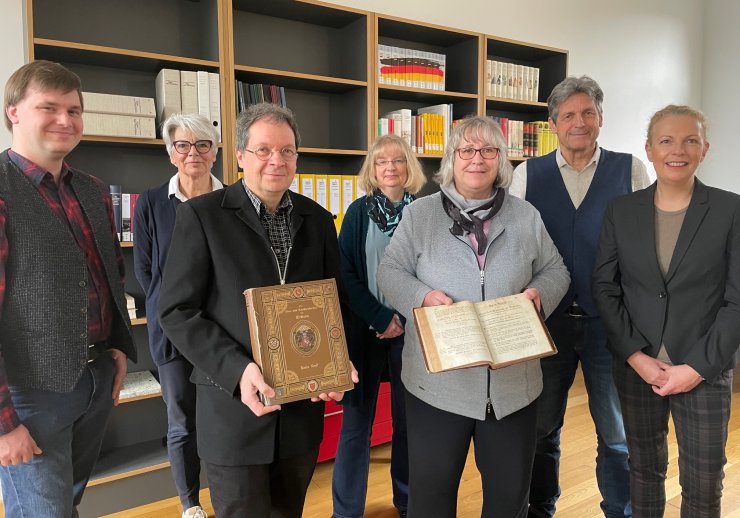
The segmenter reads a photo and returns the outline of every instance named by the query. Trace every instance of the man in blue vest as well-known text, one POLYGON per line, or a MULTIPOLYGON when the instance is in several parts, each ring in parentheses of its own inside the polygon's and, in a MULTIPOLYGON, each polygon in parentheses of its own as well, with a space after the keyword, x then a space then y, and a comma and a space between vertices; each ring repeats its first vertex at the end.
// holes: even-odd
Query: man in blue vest
POLYGON ((571 288, 546 322, 559 351, 557 355, 542 360, 544 387, 538 403, 538 439, 530 491, 529 517, 552 517, 559 494, 560 433, 563 423, 568 393, 580 362, 589 399, 589 406, 597 434, 596 478, 602 497, 601 507, 607 518, 631 516, 627 446, 619 402, 612 374, 612 358, 606 347, 606 333, 591 295, 591 278, 603 216, 608 202, 617 197, 645 187, 650 183, 645 166, 639 159, 629 154, 612 152, 599 147, 597 141, 603 121, 602 107, 603 93, 598 84, 588 76, 570 76, 554 87, 548 99, 549 124, 559 137, 559 147, 548 155, 523 162, 515 170, 510 194, 527 200, 537 208, 571 275, 571 288))
POLYGON ((116 234, 111 201, 107 186, 97 179, 68 166, 65 159, 81 140, 83 103, 79 77, 56 62, 34 61, 18 69, 6 83, 4 102, 5 124, 12 133, 12 147, 0 154, 0 466, 1 479, 6 517, 74 517, 101 447, 107 418, 118 397, 126 372, 127 358, 137 359, 123 289, 123 262, 116 234))

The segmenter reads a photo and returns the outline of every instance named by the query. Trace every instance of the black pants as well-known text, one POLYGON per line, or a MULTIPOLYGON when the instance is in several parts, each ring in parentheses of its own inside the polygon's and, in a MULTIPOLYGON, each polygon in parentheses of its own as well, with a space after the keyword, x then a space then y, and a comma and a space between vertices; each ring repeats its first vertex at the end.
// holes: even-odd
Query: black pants
POLYGON ((307 490, 315 468, 319 447, 307 454, 290 458, 276 459, 272 464, 237 466, 223 466, 210 463, 206 463, 207 472, 212 502, 217 518, 301 518, 307 490))
POLYGON ((536 439, 536 402, 500 420, 491 414, 481 421, 437 409, 406 392, 406 402, 410 477, 409 518, 454 518, 456 514, 458 488, 472 438, 474 443, 476 465, 481 475, 483 496, 482 518, 518 518, 527 516, 528 496, 536 439))

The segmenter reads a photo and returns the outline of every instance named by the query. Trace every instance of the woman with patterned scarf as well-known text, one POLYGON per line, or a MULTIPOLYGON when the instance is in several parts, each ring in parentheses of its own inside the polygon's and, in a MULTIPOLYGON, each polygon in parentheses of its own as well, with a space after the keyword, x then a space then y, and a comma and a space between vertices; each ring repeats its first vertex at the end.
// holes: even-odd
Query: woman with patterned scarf
POLYGON ((441 185, 441 192, 420 199, 407 209, 378 269, 378 283, 388 302, 407 318, 402 378, 406 393, 410 497, 408 513, 409 517, 455 518, 458 488, 472 439, 475 445, 475 461, 481 476, 483 496, 483 518, 526 518, 528 494, 536 437, 536 400, 543 388, 539 359, 494 370, 482 366, 432 374, 426 370, 412 315, 413 307, 440 305, 466 300, 475 302, 524 292, 545 316, 556 307, 569 286, 569 275, 536 210, 530 204, 505 193, 512 176, 505 140, 498 124, 488 117, 466 118, 451 132, 437 177, 441 185))
POLYGON ((388 304, 377 286, 376 275, 379 264, 407 206, 426 181, 420 165, 406 141, 394 134, 378 137, 369 150, 357 180, 368 195, 353 202, 346 212, 339 236, 342 278, 348 292, 353 321, 348 336, 350 357, 359 373, 360 383, 345 395, 342 429, 333 474, 333 511, 336 518, 361 518, 364 514, 370 455, 370 439, 380 383, 384 376, 390 376, 393 425, 391 472, 394 505, 404 517, 408 498, 408 469, 404 399, 404 391, 400 380, 402 351, 404 343, 404 319, 388 304))

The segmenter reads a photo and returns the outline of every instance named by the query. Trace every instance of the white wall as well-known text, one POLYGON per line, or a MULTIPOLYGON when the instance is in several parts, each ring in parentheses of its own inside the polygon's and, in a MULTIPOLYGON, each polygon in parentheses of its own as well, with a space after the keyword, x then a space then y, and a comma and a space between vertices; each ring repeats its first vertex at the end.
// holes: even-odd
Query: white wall
MULTIPOLYGON (((2 52, 0 56, 0 91, 4 91, 4 86, 10 75, 26 62, 24 27, 25 27, 23 7, 25 3, 19 0, 0 0, 0 48, 2 52)), ((11 140, 11 135, 2 122, 0 126, 0 151, 10 146, 11 140)))
POLYGON ((569 53, 569 75, 588 74, 598 81, 605 93, 604 112, 605 120, 599 143, 612 150, 631 152, 646 161, 644 150, 644 138, 650 114, 668 103, 685 103, 699 106, 701 99, 701 71, 703 27, 703 9, 701 0, 603 0, 596 2, 592 0, 531 0, 524 2, 493 0, 460 0, 454 1, 422 0, 333 0, 337 4, 520 40, 566 49, 569 53))
POLYGON ((740 32, 737 27, 740 20, 740 3, 735 0, 707 0, 705 8, 705 22, 703 86, 701 106, 709 118, 709 139, 711 147, 699 176, 702 180, 711 185, 740 193, 740 169, 737 156, 733 154, 738 150, 738 138, 740 119, 740 66, 740 32))

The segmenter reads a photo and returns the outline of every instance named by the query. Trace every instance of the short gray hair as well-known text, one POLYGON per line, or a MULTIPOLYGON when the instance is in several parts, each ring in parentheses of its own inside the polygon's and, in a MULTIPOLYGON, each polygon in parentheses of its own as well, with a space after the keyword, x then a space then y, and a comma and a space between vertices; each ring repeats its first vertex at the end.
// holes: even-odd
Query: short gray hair
POLYGON ((575 94, 582 93, 586 94, 593 100, 599 114, 601 117, 603 114, 602 105, 604 97, 603 91, 596 81, 587 75, 583 75, 579 77, 569 76, 554 87, 547 100, 548 106, 549 117, 557 123, 560 105, 575 94))
POLYGON ((296 149, 300 146, 300 136, 294 114, 290 109, 269 103, 259 103, 248 107, 238 115, 236 122, 236 149, 242 151, 246 149, 249 138, 249 128, 256 122, 260 120, 267 120, 275 124, 286 123, 294 133, 296 149))
POLYGON ((173 149, 174 135, 178 128, 190 132, 196 140, 209 140, 213 144, 211 149, 215 157, 218 151, 219 135, 217 130, 209 119, 202 115, 197 113, 185 113, 177 112, 168 117, 163 124, 162 129, 162 136, 165 143, 168 155, 172 156, 173 149))
POLYGON ((513 176, 513 168, 508 159, 508 147, 502 131, 498 123, 490 117, 478 116, 471 116, 462 120, 451 132, 439 170, 435 177, 440 185, 445 186, 451 184, 454 179, 454 163, 458 156, 456 151, 464 139, 469 140, 474 139, 479 140, 499 150, 497 175, 494 183, 495 187, 507 188, 510 184, 513 176))

